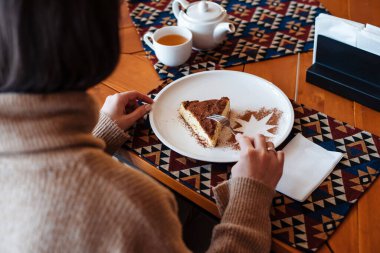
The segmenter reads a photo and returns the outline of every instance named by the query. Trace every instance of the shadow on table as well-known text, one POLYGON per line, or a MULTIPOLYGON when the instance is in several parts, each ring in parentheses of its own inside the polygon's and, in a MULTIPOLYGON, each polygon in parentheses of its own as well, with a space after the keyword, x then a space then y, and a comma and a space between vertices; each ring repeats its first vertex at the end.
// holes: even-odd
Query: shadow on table
POLYGON ((196 253, 201 252, 205 252, 208 248, 210 244, 212 233, 214 226, 218 224, 219 220, 213 216, 203 209, 197 206, 185 198, 174 192, 175 197, 176 197, 179 209, 178 214, 180 220, 183 226, 183 237, 184 241, 189 249, 196 253))

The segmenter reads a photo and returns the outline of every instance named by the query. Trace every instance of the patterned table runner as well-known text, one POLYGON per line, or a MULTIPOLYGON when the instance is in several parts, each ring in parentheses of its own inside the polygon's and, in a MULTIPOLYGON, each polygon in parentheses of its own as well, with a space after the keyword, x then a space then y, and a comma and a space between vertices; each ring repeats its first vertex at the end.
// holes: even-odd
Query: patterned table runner
MULTIPOLYGON (((295 114, 295 123, 289 137, 284 143, 288 143, 298 132, 310 140, 328 150, 341 152, 345 155, 333 171, 305 202, 298 202, 280 193, 276 193, 271 211, 273 237, 303 251, 316 251, 334 232, 344 219, 353 205, 370 186, 380 173, 380 138, 370 133, 351 126, 305 106, 292 102, 295 114)), ((144 122, 138 124, 130 132, 132 139, 125 144, 125 148, 136 153, 143 159, 149 162, 159 170, 210 200, 215 201, 211 188, 228 178, 230 169, 233 164, 210 163, 199 161, 185 157, 171 150, 159 141, 150 126, 149 120, 145 118, 144 122)), ((151 95, 154 99, 157 89, 151 95)))
MULTIPOLYGON (((250 62, 255 62, 311 50, 313 46, 315 17, 327 11, 317 0, 213 0, 226 9, 230 20, 236 26, 236 32, 229 35, 225 43, 215 50, 205 51, 194 51, 188 63, 178 67, 168 67, 157 61, 154 52, 143 42, 144 49, 153 63, 156 70, 163 80, 174 79, 196 72, 201 68, 206 68, 224 67, 243 64, 250 62)), ((172 0, 145 0, 141 1, 129 0, 130 15, 141 37, 148 31, 154 31, 163 26, 176 25, 176 20, 171 9, 172 0)))
MULTIPOLYGON (((380 171, 380 138, 370 133, 353 127, 303 105, 292 102, 295 113, 295 123, 291 133, 285 144, 298 133, 302 133, 305 137, 328 150, 344 153, 344 157, 334 170, 303 204, 279 193, 274 197, 271 213, 273 237, 303 251, 316 251, 334 232, 344 219, 352 206, 376 179, 380 171)), ((144 43, 144 48, 161 78, 168 82, 195 72, 218 69, 229 66, 264 60, 310 50, 313 46, 314 20, 318 14, 327 12, 317 0, 215 0, 226 9, 237 30, 235 34, 229 36, 227 41, 217 49, 205 52, 194 51, 188 63, 176 68, 169 68, 158 62, 153 52, 144 43)), ((149 119, 137 125, 131 131, 132 139, 123 147, 134 152, 161 171, 203 196, 213 201, 212 187, 227 179, 232 164, 220 164, 203 162, 185 157, 171 150, 160 142, 151 129, 149 119)), ((148 0, 140 1, 130 0, 129 4, 131 16, 141 37, 146 32, 168 25, 175 25, 176 21, 171 11, 171 0, 148 0)), ((153 98, 160 87, 150 93, 153 98)))

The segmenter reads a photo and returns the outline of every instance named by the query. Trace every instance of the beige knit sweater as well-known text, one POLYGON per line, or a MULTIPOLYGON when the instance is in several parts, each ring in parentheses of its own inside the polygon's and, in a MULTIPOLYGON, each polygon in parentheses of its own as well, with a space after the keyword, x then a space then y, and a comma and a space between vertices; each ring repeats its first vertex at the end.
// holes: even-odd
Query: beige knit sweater
MULTIPOLYGON (((92 131, 98 119, 98 110, 93 99, 85 93, 73 92, 48 95, 26 95, 6 94, 0 95, 0 252, 173 252, 189 252, 181 238, 181 226, 177 217, 177 207, 173 195, 166 189, 147 176, 116 161, 103 150, 114 151, 125 141, 126 135, 106 116, 102 114, 94 133, 98 138, 92 136, 92 131)), ((251 179, 237 178, 224 183, 215 188, 215 194, 222 217, 221 223, 215 227, 209 252, 268 252, 271 244, 271 236, 269 212, 273 191, 262 184, 251 179)))

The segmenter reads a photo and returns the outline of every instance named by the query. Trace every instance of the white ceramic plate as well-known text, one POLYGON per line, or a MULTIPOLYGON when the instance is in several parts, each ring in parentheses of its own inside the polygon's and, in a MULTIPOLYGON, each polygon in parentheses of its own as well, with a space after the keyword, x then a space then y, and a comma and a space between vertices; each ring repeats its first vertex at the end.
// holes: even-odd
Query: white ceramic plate
POLYGON ((231 106, 231 110, 238 111, 254 110, 262 107, 273 108, 277 108, 283 112, 280 119, 276 135, 272 140, 276 147, 284 141, 291 131, 294 121, 294 114, 292 106, 286 95, 276 86, 268 81, 257 76, 237 71, 218 70, 202 72, 186 76, 175 81, 160 91, 156 97, 150 116, 150 122, 153 130, 157 137, 167 146, 173 150, 185 156, 203 161, 216 162, 233 162, 238 161, 239 151, 228 148, 217 147, 215 148, 205 148, 200 145, 181 121, 178 110, 181 102, 188 100, 197 100, 218 99, 225 96, 230 98, 231 106))

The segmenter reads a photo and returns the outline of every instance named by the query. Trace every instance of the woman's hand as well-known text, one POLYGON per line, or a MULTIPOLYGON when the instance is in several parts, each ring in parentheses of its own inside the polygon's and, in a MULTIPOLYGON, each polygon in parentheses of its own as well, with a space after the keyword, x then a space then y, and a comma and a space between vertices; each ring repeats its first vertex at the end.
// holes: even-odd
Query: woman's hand
POLYGON ((241 177, 247 177, 255 179, 274 189, 282 175, 284 162, 284 155, 283 151, 275 151, 273 143, 266 141, 264 136, 260 135, 252 139, 249 138, 240 134, 236 134, 236 139, 239 143, 241 149, 239 161, 232 167, 231 176, 232 178, 241 177))
POLYGON ((109 116, 121 129, 126 130, 132 126, 137 120, 141 118, 147 113, 151 110, 151 105, 153 102, 153 100, 147 96, 135 91, 129 91, 131 92, 126 92, 115 94, 111 96, 108 96, 101 110, 101 111, 109 116), (138 103, 139 100, 147 103, 147 104, 139 106, 138 103))

